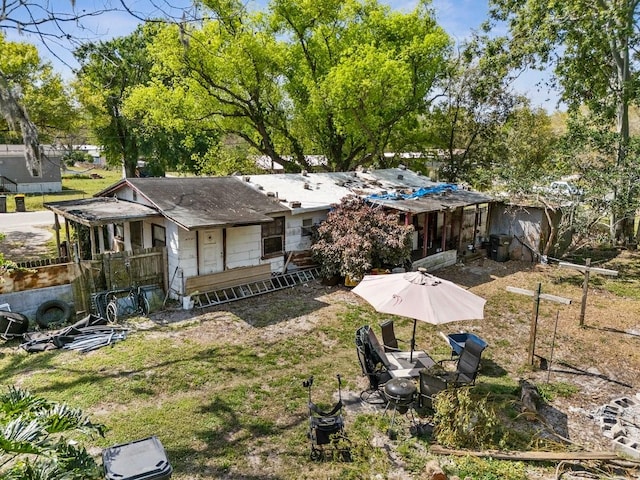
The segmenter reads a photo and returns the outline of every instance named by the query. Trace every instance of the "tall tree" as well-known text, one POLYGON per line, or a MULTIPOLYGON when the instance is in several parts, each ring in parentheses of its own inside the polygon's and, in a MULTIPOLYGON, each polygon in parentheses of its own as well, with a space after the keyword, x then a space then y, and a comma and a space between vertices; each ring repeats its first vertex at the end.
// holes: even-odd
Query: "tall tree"
POLYGON ((215 17, 198 28, 174 28, 172 36, 166 31, 154 43, 154 89, 159 84, 182 95, 192 97, 190 116, 210 123, 223 132, 243 139, 250 147, 291 170, 308 169, 307 154, 321 154, 328 158, 331 169, 349 169, 361 162, 382 161, 382 153, 400 127, 425 110, 426 98, 440 72, 449 43, 448 37, 436 24, 429 9, 423 4, 411 14, 391 13, 389 8, 374 1, 337 2, 333 0, 311 3, 276 0, 269 7, 270 13, 247 12, 239 2, 205 2, 215 17))
POLYGON ((97 138, 103 147, 108 162, 112 165, 122 166, 127 177, 135 176, 138 161, 141 154, 141 143, 135 124, 122 113, 123 105, 131 89, 137 85, 144 84, 149 78, 149 73, 152 63, 146 49, 151 37, 157 29, 152 26, 140 26, 131 35, 102 42, 85 44, 74 52, 80 66, 77 76, 77 91, 80 99, 91 119, 91 126, 97 138))
MULTIPOLYGON (((70 93, 59 75, 54 72, 51 64, 42 61, 35 46, 27 43, 7 41, 0 32, 0 72, 13 97, 28 116, 38 130, 40 139, 50 143, 67 135, 72 129, 78 113, 72 104, 70 93)), ((0 138, 4 138, 4 142, 12 143, 16 140, 21 141, 20 121, 14 123, 12 115, 6 115, 4 129, 0 129, 0 138), (12 133, 8 128, 13 125, 15 129, 12 133)))
POLYGON ((617 200, 612 204, 611 237, 623 242, 632 238, 635 212, 640 202, 640 195, 634 173, 638 170, 638 154, 629 152, 632 145, 629 128, 629 106, 638 100, 639 64, 634 53, 638 45, 638 19, 640 0, 599 0, 593 3, 582 0, 568 0, 560 2, 552 0, 492 0, 490 12, 493 19, 508 24, 511 55, 516 64, 537 67, 552 66, 562 92, 562 100, 568 105, 572 115, 579 116, 581 107, 586 106, 601 127, 590 134, 591 139, 601 144, 597 150, 602 159, 613 165, 618 174, 607 179, 617 200), (615 132, 615 142, 598 142, 598 136, 609 127, 615 132))
POLYGON ((215 6, 215 19, 207 21, 198 28, 183 25, 164 29, 157 37, 150 51, 154 64, 152 81, 136 89, 128 105, 129 111, 138 115, 143 104, 140 99, 158 99, 150 103, 155 118, 147 117, 153 123, 181 123, 187 128, 206 129, 216 136, 218 131, 240 138, 255 150, 286 166, 293 163, 282 156, 282 143, 286 142, 287 126, 280 77, 282 54, 281 45, 268 31, 261 15, 249 15, 238 3, 230 2, 222 6, 215 6), (171 104, 165 109, 162 104, 171 104))
MULTIPOLYGON (((85 18, 101 14, 113 8, 107 6, 90 11, 84 10, 75 10, 75 0, 69 0, 70 10, 64 10, 59 3, 24 0, 5 0, 0 3, 0 37, 5 31, 12 30, 24 35, 31 35, 43 41, 45 46, 72 38, 65 27, 79 25, 85 18)), ((16 86, 10 75, 0 68, 0 113, 7 123, 20 131, 25 148, 25 158, 29 171, 36 174, 41 173, 41 153, 38 127, 32 120, 30 114, 23 100, 22 92, 16 86)))
MULTIPOLYGON (((97 32, 92 31, 85 23, 87 19, 116 11, 125 12, 139 20, 145 20, 146 15, 139 12, 125 0, 114 2, 107 0, 94 2, 91 8, 78 8, 75 0, 53 2, 37 0, 3 0, 0 4, 0 35, 10 30, 39 41, 54 56, 60 60, 59 49, 69 49, 85 40, 82 36, 96 36, 97 32)), ((25 155, 26 161, 32 172, 40 172, 41 168, 39 128, 30 118, 31 114, 20 93, 0 67, 0 113, 7 122, 19 128, 25 147, 25 155)), ((170 0, 149 0, 146 3, 147 11, 153 11, 155 16, 174 20, 180 17, 184 20, 191 11, 184 10, 178 16, 170 0)))
POLYGON ((446 75, 440 83, 442 93, 424 121, 429 132, 430 146, 445 150, 444 160, 439 175, 448 182, 463 181, 481 188, 490 187, 492 180, 491 170, 503 161, 504 155, 499 137, 513 110, 524 101, 512 91, 511 85, 515 74, 509 69, 504 52, 504 43, 497 39, 477 36, 464 46, 460 54, 451 59, 446 75))
POLYGON ((275 0, 271 3, 272 21, 279 34, 287 37, 288 63, 286 73, 286 90, 293 103, 294 129, 307 140, 303 142, 327 157, 331 168, 339 170, 351 169, 361 162, 385 166, 384 152, 397 130, 426 110, 427 100, 436 80, 444 72, 444 61, 450 45, 448 36, 437 24, 427 2, 422 2, 410 13, 391 12, 389 7, 373 1, 344 1, 300 2, 293 0, 275 0))
POLYGON ((559 132, 554 131, 550 117, 544 109, 540 108, 531 109, 526 103, 514 110, 499 134, 495 140, 501 144, 502 159, 494 164, 493 171, 502 182, 508 191, 515 193, 526 193, 531 192, 534 185, 547 178, 555 178, 568 173, 566 163, 554 161, 557 157, 554 153, 560 137, 559 132))

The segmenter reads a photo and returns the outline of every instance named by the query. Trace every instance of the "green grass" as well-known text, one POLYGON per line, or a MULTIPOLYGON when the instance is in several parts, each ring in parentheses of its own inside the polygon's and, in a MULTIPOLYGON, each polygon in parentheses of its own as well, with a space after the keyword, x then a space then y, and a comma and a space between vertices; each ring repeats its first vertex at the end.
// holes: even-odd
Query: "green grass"
MULTIPOLYGON (((99 169, 95 168, 85 174, 73 175, 75 174, 65 174, 62 178, 62 191, 53 193, 31 193, 25 194, 25 207, 27 211, 35 211, 44 210, 44 203, 87 198, 115 183, 121 179, 121 173, 119 169, 109 170, 99 169), (90 173, 94 173, 104 178, 91 178, 90 173)), ((15 212, 15 195, 11 194, 6 194, 6 206, 8 212, 15 212)), ((83 170, 75 169, 78 173, 83 170)))
MULTIPOLYGON (((293 291, 280 297, 265 295, 256 307, 214 314, 205 322, 189 321, 132 332, 124 342, 86 354, 62 350, 27 355, 10 343, 0 348, 0 379, 4 385, 15 384, 45 398, 83 409, 93 421, 104 423, 109 430, 105 438, 92 439, 91 444, 99 449, 155 435, 161 439, 174 470, 173 479, 251 478, 259 471, 262 478, 298 479, 333 478, 387 478, 398 466, 385 449, 373 446, 385 437, 390 417, 377 413, 346 413, 353 462, 314 462, 309 459, 307 392, 301 381, 314 375, 313 400, 326 408, 335 401, 337 372, 343 376, 343 392, 361 392, 360 370, 356 359, 353 334, 364 322, 376 326, 386 318, 367 308, 345 304, 306 328, 283 328, 278 323, 304 317, 310 311, 293 291)), ((407 417, 396 418, 399 433, 393 456, 413 475, 419 476, 426 462, 434 458, 429 452, 430 436, 410 436, 407 417)), ((482 377, 476 393, 505 412, 512 410, 518 384, 488 358, 485 367, 490 377, 482 377)), ((506 467, 499 462, 480 460, 482 478, 521 479, 521 467, 506 467)), ((419 340, 435 357, 449 355, 435 328, 420 324, 419 340)), ((409 338, 413 323, 399 318, 395 325, 398 336, 409 338)), ((469 472, 469 465, 455 461, 450 471, 469 472)), ((316 309, 327 306, 318 300, 316 309)), ((510 422, 518 415, 508 415, 510 422)))

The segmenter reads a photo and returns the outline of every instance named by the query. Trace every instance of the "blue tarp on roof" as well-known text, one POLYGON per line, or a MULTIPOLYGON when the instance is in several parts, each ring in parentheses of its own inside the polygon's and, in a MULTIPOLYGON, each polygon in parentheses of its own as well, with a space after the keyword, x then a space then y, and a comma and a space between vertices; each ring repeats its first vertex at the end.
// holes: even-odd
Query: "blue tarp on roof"
POLYGON ((366 199, 377 200, 406 200, 424 197, 428 195, 441 193, 447 191, 456 191, 459 187, 455 184, 440 184, 432 187, 423 187, 409 194, 395 193, 369 195, 366 199))

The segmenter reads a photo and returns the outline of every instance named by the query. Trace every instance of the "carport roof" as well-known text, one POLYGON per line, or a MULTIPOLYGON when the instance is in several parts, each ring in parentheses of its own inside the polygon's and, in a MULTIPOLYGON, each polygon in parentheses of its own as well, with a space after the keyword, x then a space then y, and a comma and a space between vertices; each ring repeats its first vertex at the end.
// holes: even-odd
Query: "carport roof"
POLYGON ((159 212, 152 208, 141 204, 118 199, 114 197, 103 197, 99 198, 93 198, 44 203, 44 206, 67 219, 88 226, 96 226, 122 222, 126 220, 137 220, 152 217, 156 217, 161 216, 159 212))
POLYGON ((231 176, 227 177, 217 177, 127 178, 100 192, 96 196, 111 196, 128 187, 132 189, 154 206, 165 217, 188 230, 211 227, 238 226, 265 223, 273 221, 272 215, 288 211, 288 209, 269 197, 264 193, 249 186, 241 177, 231 176))

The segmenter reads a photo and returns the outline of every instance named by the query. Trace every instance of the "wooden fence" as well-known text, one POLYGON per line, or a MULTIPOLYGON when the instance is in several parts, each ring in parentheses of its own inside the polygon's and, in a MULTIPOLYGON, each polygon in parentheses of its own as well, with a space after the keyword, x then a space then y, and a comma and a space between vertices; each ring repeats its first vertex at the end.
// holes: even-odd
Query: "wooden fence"
POLYGON ((98 255, 93 260, 80 261, 78 274, 73 283, 74 297, 77 311, 91 312, 91 297, 93 293, 126 288, 133 286, 160 286, 165 292, 168 287, 166 248, 162 247, 155 247, 136 251, 135 253, 125 252, 109 253, 98 255))
POLYGON ((93 259, 75 263, 71 262, 54 264, 54 261, 40 261, 24 263, 19 266, 29 269, 17 271, 3 277, 4 282, 0 282, 0 294, 25 291, 68 284, 72 285, 76 312, 91 312, 91 298, 93 293, 137 285, 142 286, 152 285, 160 287, 166 291, 168 284, 166 248, 157 247, 135 251, 103 254, 93 259))

